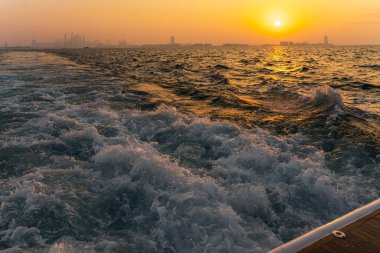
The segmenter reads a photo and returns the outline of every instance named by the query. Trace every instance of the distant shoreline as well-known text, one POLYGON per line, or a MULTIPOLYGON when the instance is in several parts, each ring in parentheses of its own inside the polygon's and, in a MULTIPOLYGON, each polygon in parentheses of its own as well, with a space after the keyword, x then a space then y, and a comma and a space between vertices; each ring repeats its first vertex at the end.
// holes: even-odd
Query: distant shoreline
POLYGON ((199 46, 193 46, 181 45, 177 46, 157 45, 137 45, 122 47, 111 47, 113 46, 107 47, 32 47, 30 46, 0 47, 0 51, 21 50, 44 50, 48 49, 50 50, 54 49, 58 50, 67 49, 81 49, 85 50, 94 49, 209 49, 214 48, 212 49, 235 48, 249 48, 272 47, 296 48, 319 47, 375 47, 380 46, 380 44, 362 45, 347 45, 331 44, 327 45, 319 44, 292 45, 285 46, 271 44, 259 45, 241 45, 233 44, 229 45, 227 44, 225 45, 199 46))

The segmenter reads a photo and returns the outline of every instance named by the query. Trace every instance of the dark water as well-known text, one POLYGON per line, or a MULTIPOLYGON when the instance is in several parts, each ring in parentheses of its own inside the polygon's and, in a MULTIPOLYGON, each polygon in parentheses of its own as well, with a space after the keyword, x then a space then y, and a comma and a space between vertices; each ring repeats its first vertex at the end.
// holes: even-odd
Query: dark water
POLYGON ((265 252, 380 196, 380 47, 310 47, 306 48, 280 48, 185 50, 130 49, 126 50, 53 50, 42 52, 0 52, 0 252, 265 252))

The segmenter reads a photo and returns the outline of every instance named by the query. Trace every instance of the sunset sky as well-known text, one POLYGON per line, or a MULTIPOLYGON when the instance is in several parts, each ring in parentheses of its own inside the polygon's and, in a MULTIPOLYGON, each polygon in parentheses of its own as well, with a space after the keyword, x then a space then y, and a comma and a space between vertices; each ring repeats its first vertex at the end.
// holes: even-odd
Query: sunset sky
POLYGON ((380 0, 265 0, 120 0, 0 0, 0 44, 6 43, 13 44, 29 44, 33 38, 39 41, 52 41, 66 33, 71 32, 85 34, 88 40, 110 41, 114 43, 123 39, 132 44, 159 43, 168 43, 170 35, 175 35, 177 42, 207 42, 215 44, 230 43, 247 43, 252 44, 277 43, 282 40, 322 42, 324 35, 328 35, 332 44, 380 44, 380 0))

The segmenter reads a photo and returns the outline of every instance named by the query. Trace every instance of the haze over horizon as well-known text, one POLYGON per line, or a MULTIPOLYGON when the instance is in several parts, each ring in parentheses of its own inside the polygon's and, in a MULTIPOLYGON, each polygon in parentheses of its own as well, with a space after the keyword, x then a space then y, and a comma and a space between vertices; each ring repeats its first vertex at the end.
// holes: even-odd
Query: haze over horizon
POLYGON ((324 35, 328 35, 332 44, 380 44, 380 0, 366 0, 350 2, 339 0, 302 1, 292 0, 278 0, 268 1, 258 0, 250 1, 246 0, 224 1, 210 0, 206 1, 196 0, 190 2, 182 0, 165 0, 161 1, 147 0, 134 1, 130 0, 109 0, 105 2, 62 0, 45 1, 41 0, 0 0, 0 45, 7 43, 11 45, 29 45, 32 39, 50 42, 70 32, 85 34, 87 40, 109 41, 113 43, 124 39, 130 44, 167 43, 170 35, 175 35, 178 43, 196 43, 201 42, 217 44, 230 43, 243 43, 254 44, 277 43, 282 40, 321 42, 324 35))

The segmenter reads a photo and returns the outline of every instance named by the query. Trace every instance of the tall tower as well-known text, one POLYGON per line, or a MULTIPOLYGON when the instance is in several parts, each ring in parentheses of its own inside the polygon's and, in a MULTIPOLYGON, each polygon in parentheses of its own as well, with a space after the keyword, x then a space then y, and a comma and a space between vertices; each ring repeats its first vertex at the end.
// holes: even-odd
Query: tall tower
POLYGON ((172 36, 170 38, 170 44, 173 44, 171 45, 175 44, 175 38, 176 37, 172 36))
POLYGON ((329 43, 328 36, 324 36, 324 45, 328 45, 329 43))

